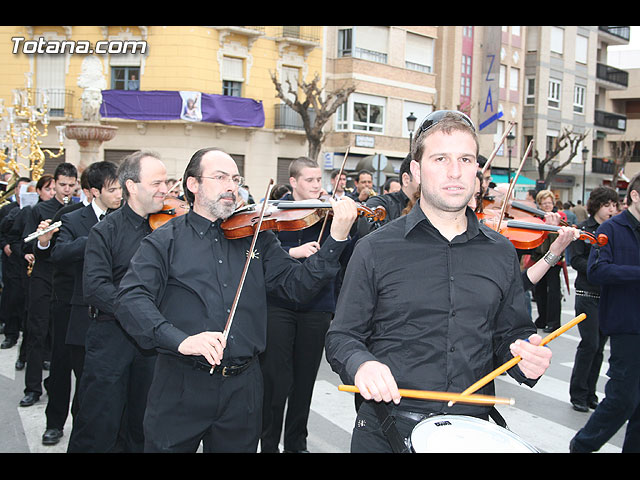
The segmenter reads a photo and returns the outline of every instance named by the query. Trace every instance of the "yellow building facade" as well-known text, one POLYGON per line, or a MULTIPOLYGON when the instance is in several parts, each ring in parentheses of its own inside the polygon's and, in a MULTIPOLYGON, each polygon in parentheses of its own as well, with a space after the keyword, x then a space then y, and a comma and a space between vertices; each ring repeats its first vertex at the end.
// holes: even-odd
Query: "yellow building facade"
MULTIPOLYGON (((191 155, 200 148, 214 146, 222 148, 235 158, 256 199, 261 198, 269 180, 278 176, 278 163, 287 164, 290 159, 307 154, 306 138, 299 122, 277 97, 271 77, 273 71, 279 79, 290 78, 309 81, 316 75, 323 79, 323 26, 281 26, 0 26, 0 67, 4 73, 0 81, 0 96, 6 108, 12 104, 13 89, 25 87, 25 72, 32 72, 35 90, 49 90, 52 113, 49 131, 55 132, 54 126, 80 122, 82 118, 82 88, 77 84, 85 60, 90 53, 100 58, 106 83, 104 98, 114 91, 134 90, 157 103, 161 102, 158 92, 199 92, 204 96, 234 96, 253 101, 261 109, 264 120, 252 126, 206 121, 190 121, 179 118, 152 120, 117 114, 102 116, 102 123, 118 127, 116 137, 100 146, 101 159, 117 161, 131 151, 146 149, 158 152, 167 166, 169 177, 180 178, 191 155), (137 45, 137 49, 124 50, 126 45, 137 45), (96 53, 99 45, 105 53, 96 53)), ((80 147, 75 140, 65 139, 65 156, 49 163, 48 168, 62 160, 80 165, 80 147)), ((57 137, 50 133, 43 141, 42 147, 57 148, 57 137)))

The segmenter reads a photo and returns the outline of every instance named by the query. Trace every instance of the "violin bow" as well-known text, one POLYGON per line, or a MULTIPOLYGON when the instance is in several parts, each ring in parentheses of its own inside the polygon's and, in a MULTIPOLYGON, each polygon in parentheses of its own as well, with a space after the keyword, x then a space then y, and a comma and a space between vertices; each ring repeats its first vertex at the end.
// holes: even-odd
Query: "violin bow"
POLYGON ((497 232, 501 232, 500 231, 501 224, 505 214, 509 199, 515 187, 515 185, 523 167, 527 157, 532 147, 534 139, 532 138, 529 144, 521 161, 518 169, 514 177, 509 185, 508 191, 504 198, 503 203, 497 225, 496 230, 497 232))
POLYGON ((496 146, 484 165, 481 170, 482 175, 488 169, 490 165, 507 136, 515 124, 514 122, 508 122, 508 127, 503 134, 500 141, 496 146))
MULTIPOLYGON (((336 187, 332 194, 332 199, 335 199, 337 188, 338 182, 340 182, 341 175, 343 174, 344 169, 349 152, 350 148, 350 144, 346 150, 340 170, 337 177, 338 179, 336 183, 336 187)), ((328 213, 324 219, 317 242, 320 243, 322 237, 328 220, 328 213)))
MULTIPOLYGON (((269 204, 267 200, 269 197, 274 184, 274 180, 270 179, 258 222, 252 239, 250 249, 247 253, 247 257, 241 277, 225 327, 223 333, 225 340, 228 338, 229 331, 231 327, 236 310, 239 299, 247 273, 250 262, 253 256, 253 254, 258 235, 266 212, 267 206, 269 204)), ((210 372, 210 374, 213 374, 214 368, 212 365, 210 372)))
POLYGON ((182 176, 181 178, 177 180, 171 188, 167 191, 167 195, 172 191, 178 186, 181 185, 182 181, 182 176))

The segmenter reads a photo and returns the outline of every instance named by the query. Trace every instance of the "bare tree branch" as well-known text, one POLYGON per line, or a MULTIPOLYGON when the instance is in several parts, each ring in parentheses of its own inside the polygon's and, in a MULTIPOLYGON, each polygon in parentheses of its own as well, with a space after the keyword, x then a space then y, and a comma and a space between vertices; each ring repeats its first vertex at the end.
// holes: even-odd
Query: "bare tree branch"
POLYGON ((285 83, 289 86, 285 91, 275 72, 271 72, 271 78, 276 90, 276 97, 281 99, 287 106, 300 115, 309 145, 308 156, 316 161, 325 138, 323 127, 340 106, 348 100, 349 95, 355 91, 355 86, 341 88, 325 94, 324 89, 318 85, 320 81, 317 72, 311 82, 299 82, 295 86, 288 78, 285 83), (299 90, 305 97, 301 100, 298 94, 299 90))
POLYGON ((634 151, 636 142, 627 140, 622 140, 610 142, 614 159, 614 169, 611 183, 614 187, 616 185, 621 173, 632 156, 634 151))
POLYGON ((546 151, 545 157, 541 159, 538 151, 536 148, 534 155, 538 172, 538 178, 544 181, 546 185, 549 185, 555 176, 571 163, 578 153, 578 149, 583 140, 589 135, 588 130, 581 134, 575 133, 570 129, 565 126, 560 136, 556 137, 551 148, 546 151), (559 155, 563 151, 569 147, 568 157, 561 163, 556 166, 552 163, 559 155))

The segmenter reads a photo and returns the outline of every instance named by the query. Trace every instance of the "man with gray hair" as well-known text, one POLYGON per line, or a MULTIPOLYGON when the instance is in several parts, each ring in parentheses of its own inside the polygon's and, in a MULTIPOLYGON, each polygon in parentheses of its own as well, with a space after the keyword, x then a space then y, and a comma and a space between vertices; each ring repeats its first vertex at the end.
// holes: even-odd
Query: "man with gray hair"
POLYGON ((152 378, 156 355, 154 350, 141 348, 125 331, 115 315, 114 304, 120 281, 126 272, 130 262, 140 243, 152 231, 147 216, 162 209, 167 191, 167 170, 159 156, 153 152, 139 151, 126 157, 118 169, 118 178, 121 185, 124 202, 122 207, 108 215, 91 229, 87 238, 83 274, 84 299, 91 306, 92 318, 86 334, 85 346, 86 350, 83 374, 79 383, 79 410, 75 418, 68 448, 68 452, 141 452, 144 444, 142 425, 148 390, 152 378))

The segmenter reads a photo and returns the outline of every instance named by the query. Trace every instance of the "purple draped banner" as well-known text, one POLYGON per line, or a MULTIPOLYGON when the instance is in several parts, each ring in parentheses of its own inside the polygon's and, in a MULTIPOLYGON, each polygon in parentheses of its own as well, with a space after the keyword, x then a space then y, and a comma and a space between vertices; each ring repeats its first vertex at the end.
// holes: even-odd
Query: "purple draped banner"
POLYGON ((264 127, 264 112, 262 103, 253 99, 187 91, 148 91, 102 90, 103 102, 100 109, 102 118, 119 118, 137 120, 168 120, 183 119, 188 121, 217 123, 245 127, 264 127))

